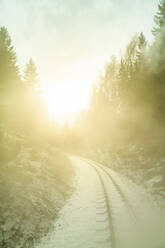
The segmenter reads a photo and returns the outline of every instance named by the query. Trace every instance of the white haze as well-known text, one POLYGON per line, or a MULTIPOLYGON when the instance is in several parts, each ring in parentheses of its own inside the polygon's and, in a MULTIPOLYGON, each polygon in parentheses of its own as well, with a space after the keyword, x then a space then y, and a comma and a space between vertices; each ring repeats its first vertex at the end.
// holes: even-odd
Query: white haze
POLYGON ((147 39, 151 40, 152 36, 150 31, 153 23, 153 16, 157 8, 158 0, 138 0, 134 1, 130 0, 89 0, 35 0, 0 0, 0 24, 7 27, 12 37, 18 56, 19 63, 23 66, 29 57, 33 57, 36 62, 39 69, 40 79, 45 82, 75 81, 81 78, 81 83, 89 84, 96 79, 99 70, 103 69, 105 61, 113 54, 117 54, 122 49, 123 49, 135 32, 143 31, 146 35, 147 39))

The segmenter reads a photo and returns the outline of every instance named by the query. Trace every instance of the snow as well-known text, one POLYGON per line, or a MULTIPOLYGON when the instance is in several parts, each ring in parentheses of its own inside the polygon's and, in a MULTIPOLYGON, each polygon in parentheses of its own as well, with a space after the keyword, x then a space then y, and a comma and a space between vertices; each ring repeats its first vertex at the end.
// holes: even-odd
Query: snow
POLYGON ((96 239, 96 201, 97 191, 99 184, 99 179, 95 175, 92 168, 91 168, 85 163, 72 157, 72 162, 76 165, 77 171, 77 175, 76 190, 72 196, 64 207, 60 213, 60 216, 56 223, 55 222, 54 232, 49 235, 45 238, 43 238, 40 244, 35 248, 72 248, 77 247, 88 248, 97 248, 96 239))
MULTIPOLYGON (((36 248, 106 248, 111 247, 111 236, 108 219, 107 208, 103 191, 99 178, 91 164, 96 164, 89 161, 83 161, 77 157, 71 157, 71 161, 75 166, 77 172, 76 176, 77 180, 75 184, 75 191, 62 210, 61 210, 59 218, 54 225, 54 231, 50 234, 43 238, 36 248)), ((111 219, 115 233, 116 247, 119 248, 155 248, 164 247, 165 243, 165 238, 164 234, 165 226, 165 211, 164 207, 160 208, 154 198, 141 187, 136 185, 129 179, 110 169, 105 168, 115 181, 119 188, 116 187, 106 174, 99 170, 103 177, 105 186, 107 191, 112 214, 111 219), (121 197, 120 190, 125 197, 126 200, 121 197)))

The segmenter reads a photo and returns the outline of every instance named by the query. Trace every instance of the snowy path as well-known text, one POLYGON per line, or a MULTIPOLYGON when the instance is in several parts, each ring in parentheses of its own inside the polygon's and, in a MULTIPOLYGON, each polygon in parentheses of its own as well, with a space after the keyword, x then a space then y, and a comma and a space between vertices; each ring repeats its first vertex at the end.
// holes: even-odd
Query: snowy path
POLYGON ((75 191, 63 209, 61 210, 59 218, 56 222, 54 232, 41 240, 40 244, 35 247, 38 248, 133 248, 163 248, 165 245, 164 229, 165 231, 165 211, 158 208, 154 203, 152 198, 144 192, 144 190, 127 179, 111 170, 100 165, 92 161, 83 159, 76 157, 71 157, 72 162, 75 166, 76 170, 76 176, 75 191))

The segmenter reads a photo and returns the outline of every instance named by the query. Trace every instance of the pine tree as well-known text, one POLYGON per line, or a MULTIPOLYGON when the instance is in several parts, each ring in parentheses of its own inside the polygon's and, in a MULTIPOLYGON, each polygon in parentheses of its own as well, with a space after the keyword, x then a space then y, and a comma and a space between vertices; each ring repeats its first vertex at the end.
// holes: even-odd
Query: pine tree
POLYGON ((155 26, 152 31, 155 37, 156 36, 157 36, 165 26, 165 0, 161 0, 158 5, 158 10, 155 16, 154 17, 155 26))
POLYGON ((138 45, 137 56, 137 60, 140 62, 144 56, 145 51, 147 46, 147 42, 145 37, 143 33, 140 33, 139 37, 138 38, 138 45))
POLYGON ((6 126, 7 122, 10 122, 17 118, 16 115, 16 111, 18 106, 17 104, 19 96, 20 88, 21 84, 20 83, 19 70, 17 65, 17 61, 16 54, 12 45, 12 42, 8 32, 6 28, 4 27, 0 27, 0 111, 1 123, 5 123, 6 126))
POLYGON ((14 48, 13 48, 11 39, 6 28, 4 27, 0 27, 0 91, 1 93, 9 91, 15 87, 14 83, 17 82, 18 82, 19 78, 18 67, 16 63, 17 63, 16 53, 14 52, 14 48))
POLYGON ((149 57, 150 77, 150 86, 152 82, 152 90, 151 95, 153 95, 154 102, 153 106, 154 112, 155 117, 160 120, 165 120, 164 108, 165 102, 165 79, 164 81, 165 75, 165 24, 165 0, 161 0, 158 6, 158 10, 154 18, 155 26, 152 30, 155 37, 154 43, 151 47, 149 57))
POLYGON ((147 41, 143 33, 140 33, 140 35, 138 37, 137 49, 136 54, 136 58, 134 72, 134 81, 135 79, 138 85, 142 80, 142 76, 143 78, 145 73, 146 75, 147 69, 147 64, 146 60, 147 56, 147 41))
POLYGON ((117 76, 117 61, 115 56, 111 56, 111 58, 110 63, 107 64, 105 70, 105 89, 107 93, 107 100, 112 102, 116 98, 117 94, 117 89, 116 85, 117 86, 116 82, 117 76))
POLYGON ((31 88, 36 88, 38 83, 38 75, 36 66, 33 60, 31 58, 27 64, 26 64, 23 77, 24 82, 26 87, 31 88))
POLYGON ((23 76, 24 90, 23 114, 22 115, 24 116, 22 124, 26 133, 34 135, 38 132, 38 134, 41 127, 41 130, 44 124, 47 123, 48 117, 48 113, 46 103, 42 97, 41 97, 38 77, 37 68, 33 60, 31 58, 26 65, 25 68, 23 76))
POLYGON ((135 72, 135 66, 137 58, 138 41, 138 37, 136 34, 132 39, 130 43, 128 45, 126 49, 125 57, 124 58, 124 62, 126 67, 127 73, 127 81, 131 81, 134 76, 135 72))
POLYGON ((154 21, 156 25, 153 29, 153 33, 155 37, 155 39, 150 51, 150 67, 151 67, 153 72, 156 76, 158 81, 164 81, 165 69, 165 45, 164 47, 165 41, 165 0, 161 0, 159 3, 158 7, 158 11, 155 16, 154 19, 154 21))

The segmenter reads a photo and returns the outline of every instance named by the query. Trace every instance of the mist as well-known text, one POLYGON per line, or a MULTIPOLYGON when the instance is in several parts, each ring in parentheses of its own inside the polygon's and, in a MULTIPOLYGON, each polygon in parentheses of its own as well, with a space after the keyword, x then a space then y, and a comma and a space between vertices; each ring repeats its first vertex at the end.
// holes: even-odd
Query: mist
POLYGON ((144 31, 149 39, 151 39, 151 33, 152 19, 157 3, 156 1, 137 1, 133 3, 129 1, 124 2, 120 1, 104 1, 101 3, 97 0, 88 2, 86 1, 61 1, 20 1, 16 0, 12 1, 1 1, 0 6, 1 15, 0 20, 1 25, 6 26, 12 36, 18 58, 19 63, 22 67, 30 57, 33 57, 38 66, 41 81, 45 83, 49 82, 54 83, 68 79, 63 74, 71 75, 69 80, 77 80, 76 74, 84 78, 84 83, 91 84, 97 77, 98 73, 104 66, 105 61, 113 54, 117 54, 120 49, 124 49, 124 47, 135 32, 144 31), (81 68, 85 71, 88 73, 81 73, 81 68))
POLYGON ((164 216, 165 176, 165 83, 165 0, 155 1, 105 0, 101 2, 97 0, 64 1, 28 0, 0 0, 0 169, 0 243, 0 247, 9 248, 21 247, 19 248, 55 247, 62 248, 83 247, 98 247, 105 242, 105 247, 119 248, 124 247, 147 247, 165 244, 163 233, 165 226, 164 216), (101 243, 96 239, 102 237, 101 243))

